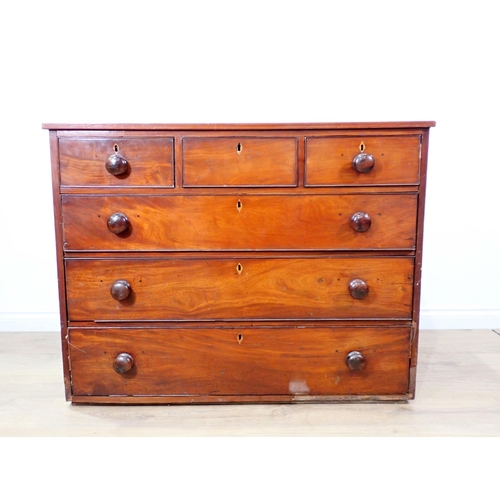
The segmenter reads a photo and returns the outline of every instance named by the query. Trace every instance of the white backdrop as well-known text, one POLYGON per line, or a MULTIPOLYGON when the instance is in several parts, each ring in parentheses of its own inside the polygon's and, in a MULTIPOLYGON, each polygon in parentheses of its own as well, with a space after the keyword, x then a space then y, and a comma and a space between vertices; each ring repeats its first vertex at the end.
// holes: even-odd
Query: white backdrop
POLYGON ((280 1, 222 2, 218 1, 64 2, 4 2, 0 8, 0 47, 1 161, 0 330, 57 330, 58 307, 48 132, 41 129, 42 122, 91 123, 136 122, 282 122, 436 120, 438 126, 431 130, 423 273, 422 324, 423 328, 500 328, 500 219, 499 215, 500 157, 497 146, 500 139, 498 84, 497 70, 500 39, 492 2, 433 2, 280 1))

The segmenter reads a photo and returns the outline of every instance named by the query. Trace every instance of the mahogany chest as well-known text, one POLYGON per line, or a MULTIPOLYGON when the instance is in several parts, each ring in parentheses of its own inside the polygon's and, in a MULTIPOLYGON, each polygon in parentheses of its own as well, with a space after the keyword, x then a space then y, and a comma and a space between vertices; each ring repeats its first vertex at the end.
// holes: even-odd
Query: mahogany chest
POLYGON ((435 122, 203 125, 92 125, 44 124, 50 135, 60 299, 63 362, 67 400, 77 403, 132 403, 320 402, 350 400, 405 400, 415 398, 425 185, 429 129, 435 122))

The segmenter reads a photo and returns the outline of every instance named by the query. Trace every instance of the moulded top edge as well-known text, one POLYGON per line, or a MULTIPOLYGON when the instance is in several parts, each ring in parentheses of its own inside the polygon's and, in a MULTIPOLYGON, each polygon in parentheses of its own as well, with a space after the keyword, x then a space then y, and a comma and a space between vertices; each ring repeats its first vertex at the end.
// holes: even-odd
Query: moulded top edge
POLYGON ((350 122, 328 123, 257 123, 235 124, 214 123, 200 124, 135 124, 131 123, 113 124, 60 124, 46 123, 42 124, 42 129, 55 130, 131 130, 135 131, 144 130, 171 131, 194 130, 206 131, 249 130, 309 130, 350 129, 393 129, 426 128, 435 127, 436 121, 408 121, 406 122, 350 122))

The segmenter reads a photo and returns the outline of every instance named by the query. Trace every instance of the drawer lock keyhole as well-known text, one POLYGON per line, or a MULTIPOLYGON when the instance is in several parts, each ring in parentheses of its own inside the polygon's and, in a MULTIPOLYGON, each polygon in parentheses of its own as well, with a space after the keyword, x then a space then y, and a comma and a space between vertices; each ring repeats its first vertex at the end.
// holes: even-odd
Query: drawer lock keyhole
POLYGON ((238 200, 236 205, 238 212, 240 212, 242 208, 242 204, 241 200, 238 200))
POLYGON ((241 264, 242 263, 238 263, 236 268, 238 275, 241 275, 243 268, 241 264))
POLYGON ((242 149, 242 145, 241 142, 239 142, 236 148, 237 154, 241 154, 242 149))
POLYGON ((240 332, 237 336, 238 343, 241 344, 243 340, 243 336, 240 332))

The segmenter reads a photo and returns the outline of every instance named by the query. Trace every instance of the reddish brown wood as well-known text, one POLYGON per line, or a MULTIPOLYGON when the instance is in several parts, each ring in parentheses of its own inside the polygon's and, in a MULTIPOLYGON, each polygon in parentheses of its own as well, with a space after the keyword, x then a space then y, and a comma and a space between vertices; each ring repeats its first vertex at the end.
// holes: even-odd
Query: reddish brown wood
POLYGON ((60 183, 59 168, 59 151, 57 135, 54 130, 49 133, 50 144, 52 184, 54 211, 54 222, 55 228, 58 288, 59 295, 60 329, 65 396, 68 401, 72 396, 69 360, 69 353, 67 339, 67 320, 66 297, 66 286, 65 281, 62 215, 59 188, 60 183))
POLYGON ((435 122, 392 122, 384 123, 145 125, 44 124, 50 130, 60 293, 64 369, 67 398, 74 402, 140 404, 163 403, 380 401, 410 399, 415 396, 424 200, 429 128, 435 122), (109 232, 106 221, 115 214, 123 214, 129 223, 123 232, 109 232), (291 374, 307 380, 308 393, 299 391, 291 374), (229 379, 217 371, 224 365, 229 379), (109 327, 94 328, 101 321, 109 327))
MULTIPOLYGON (((249 187, 233 188, 215 187, 185 188, 179 184, 174 189, 170 188, 140 188, 136 187, 128 188, 120 188, 119 193, 122 196, 134 195, 149 196, 169 196, 174 194, 193 195, 199 196, 204 195, 212 196, 227 195, 231 193, 239 195, 256 195, 289 194, 293 193, 295 196, 304 195, 334 195, 346 194, 350 195, 357 194, 363 195, 368 194, 386 195, 399 194, 407 194, 418 195, 419 190, 417 186, 358 186, 348 187, 344 186, 340 187, 305 187, 300 185, 294 188, 260 187, 249 187)), ((110 188, 98 187, 87 188, 83 187, 63 187, 60 188, 61 194, 89 195, 89 193, 97 195, 108 195, 114 193, 110 193, 110 188)))
POLYGON ((167 259, 147 260, 147 267, 142 259, 68 260, 66 266, 68 290, 68 312, 70 320, 81 321, 90 318, 97 320, 200 320, 289 319, 392 318, 409 319, 411 310, 413 271, 413 258, 318 258, 202 259, 195 259, 167 259), (122 302, 114 300, 109 291, 115 280, 127 280, 134 294, 122 302), (356 289, 355 299, 350 288, 351 281, 361 276, 366 291, 356 289), (237 266, 243 268, 240 275, 237 266))
POLYGON ((83 250, 88 251, 111 250, 196 250, 280 250, 403 249, 414 248, 417 197, 413 195, 357 195, 312 195, 307 196, 279 195, 166 196, 162 197, 80 196, 63 196, 64 238, 66 251, 83 250), (126 237, 118 237, 106 229, 107 218, 116 212, 124 214, 130 222, 130 231, 126 237), (358 211, 369 212, 372 222, 370 230, 362 233, 353 230, 350 224, 352 214, 358 211))
POLYGON ((428 149, 429 143, 429 130, 425 130, 422 134, 421 139, 421 184, 418 207, 417 230, 417 243, 415 251, 415 280, 413 302, 413 315, 411 342, 410 382, 409 393, 410 399, 414 399, 415 395, 417 362, 418 360, 418 351, 420 307, 422 272, 422 257, 424 226, 425 203, 427 176, 428 149))
POLYGON ((278 320, 246 320, 242 319, 237 322, 232 322, 225 320, 208 320, 204 321, 194 320, 177 321, 149 320, 132 320, 124 322, 123 320, 113 321, 94 322, 84 321, 69 321, 70 327, 82 329, 92 329, 96 324, 103 325, 107 327, 118 328, 124 327, 141 329, 152 328, 162 328, 166 329, 177 328, 181 325, 187 328, 199 328, 200 326, 223 327, 238 325, 238 327, 259 327, 274 328, 289 325, 296 327, 346 327, 373 326, 389 328, 396 327, 401 327, 410 328, 411 322, 407 319, 399 319, 387 318, 363 320, 353 320, 352 318, 345 319, 334 319, 292 320, 288 321, 278 320))
POLYGON ((331 132, 338 130, 371 130, 376 129, 380 130, 391 129, 426 129, 436 125, 436 121, 407 121, 405 122, 348 122, 302 123, 282 123, 278 124, 270 123, 246 123, 242 124, 224 123, 200 124, 188 124, 184 123, 176 124, 161 124, 157 123, 149 124, 133 124, 129 123, 119 124, 87 124, 47 123, 41 125, 43 129, 68 131, 77 130, 85 130, 108 131, 113 130, 152 131, 192 131, 196 132, 205 131, 217 131, 252 130, 268 131, 283 130, 296 130, 300 131, 313 130, 326 130, 331 132))
POLYGON ((390 402, 399 403, 408 401, 408 394, 360 395, 355 394, 347 395, 316 395, 312 396, 299 394, 279 395, 240 395, 205 395, 187 396, 183 395, 125 396, 91 396, 72 396, 72 404, 76 406, 80 405, 95 404, 134 405, 160 405, 183 404, 208 404, 212 405, 221 404, 269 404, 292 404, 315 403, 343 403, 348 402, 357 403, 378 402, 385 403, 390 402))
POLYGON ((284 326, 270 330, 266 328, 241 328, 153 329, 146 330, 128 329, 70 329, 73 389, 75 395, 192 395, 221 395, 293 395, 406 394, 408 385, 409 329, 405 328, 299 328, 284 326), (127 373, 118 375, 113 368, 114 360, 119 353, 128 353, 134 358, 134 369, 127 373), (346 364, 346 355, 355 350, 362 352, 366 360, 366 369, 352 372, 346 364))
POLYGON ((379 185, 418 184, 419 180, 420 135, 409 135, 409 136, 355 137, 308 137, 306 141, 306 185, 311 186, 332 185, 362 185, 366 184, 379 185), (365 154, 370 154, 374 160, 373 169, 360 173, 353 166, 353 161, 360 152, 360 148, 364 148, 365 154))
POLYGON ((183 185, 195 187, 212 186, 224 187, 229 186, 297 186, 297 139, 293 137, 289 138, 279 138, 238 136, 229 138, 211 137, 195 137, 183 138, 182 144, 183 185))
POLYGON ((129 134, 124 137, 108 138, 95 136, 87 137, 63 137, 59 139, 61 184, 65 186, 102 186, 113 187, 158 186, 173 187, 173 141, 171 137, 148 137, 136 138, 129 134), (126 161, 126 168, 122 174, 110 172, 109 168, 113 169, 123 167, 123 163, 116 159, 110 162, 110 156, 116 158, 116 153, 126 161))

